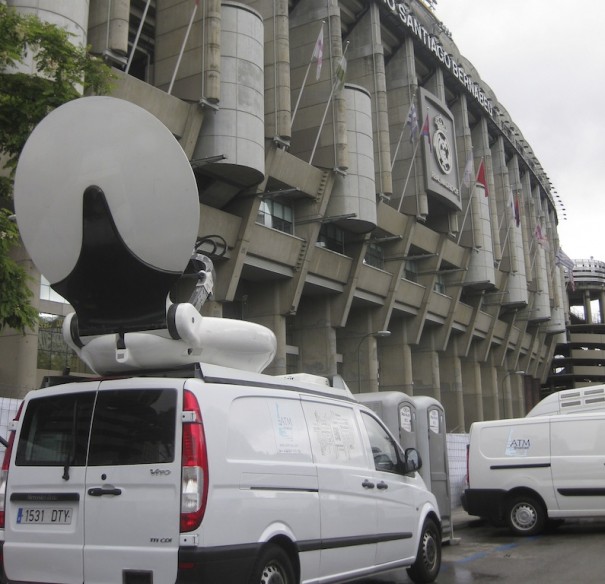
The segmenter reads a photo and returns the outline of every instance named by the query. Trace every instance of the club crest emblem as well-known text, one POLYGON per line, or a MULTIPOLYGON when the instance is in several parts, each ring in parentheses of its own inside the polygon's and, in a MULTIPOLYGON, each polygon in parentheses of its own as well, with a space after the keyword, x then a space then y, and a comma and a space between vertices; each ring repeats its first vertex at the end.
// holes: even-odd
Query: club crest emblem
POLYGON ((436 130, 433 136, 434 151, 435 159, 441 170, 444 174, 450 174, 453 167, 453 152, 446 133, 446 128, 444 119, 438 115, 433 120, 436 130))

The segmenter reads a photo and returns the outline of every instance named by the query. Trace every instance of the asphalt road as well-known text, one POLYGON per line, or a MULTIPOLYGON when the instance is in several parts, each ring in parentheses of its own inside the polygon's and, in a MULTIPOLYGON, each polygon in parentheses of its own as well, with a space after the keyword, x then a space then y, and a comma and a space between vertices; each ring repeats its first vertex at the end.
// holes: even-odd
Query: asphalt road
MULTIPOLYGON (((514 537, 505 529, 494 528, 480 521, 473 521, 455 533, 458 545, 444 545, 441 571, 437 580, 438 584, 466 584, 470 583, 499 584, 577 584, 599 584, 605 581, 605 520, 584 520, 573 522, 566 522, 555 529, 535 537, 514 537)), ((370 580, 366 580, 363 584, 412 584, 404 569, 391 574, 370 580)))

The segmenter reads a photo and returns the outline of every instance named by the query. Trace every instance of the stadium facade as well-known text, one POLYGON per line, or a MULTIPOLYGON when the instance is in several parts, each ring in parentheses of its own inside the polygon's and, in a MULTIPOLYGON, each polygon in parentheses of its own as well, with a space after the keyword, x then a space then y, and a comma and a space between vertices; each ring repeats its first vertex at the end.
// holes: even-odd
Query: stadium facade
MULTIPOLYGON (((213 260, 216 271, 214 299, 204 306, 204 314, 250 320, 270 327, 278 338, 278 352, 267 372, 281 374, 301 371, 321 375, 341 374, 354 392, 395 390, 438 398, 446 409, 448 431, 465 431, 473 421, 524 414, 539 398, 540 386, 548 377, 555 346, 564 340, 568 314, 564 269, 558 260, 557 208, 550 181, 520 129, 472 64, 460 54, 447 28, 426 4, 417 0, 252 0, 245 2, 210 0, 97 0, 69 2, 8 0, 8 4, 64 26, 115 66, 117 78, 112 95, 133 102, 157 116, 177 138, 191 162, 199 190, 202 249, 213 260)), ((20 258, 42 289, 40 329, 25 336, 7 330, 0 339, 0 394, 16 398, 39 384, 44 374, 79 367, 62 344, 58 324, 70 309, 56 297, 22 250, 20 258)))

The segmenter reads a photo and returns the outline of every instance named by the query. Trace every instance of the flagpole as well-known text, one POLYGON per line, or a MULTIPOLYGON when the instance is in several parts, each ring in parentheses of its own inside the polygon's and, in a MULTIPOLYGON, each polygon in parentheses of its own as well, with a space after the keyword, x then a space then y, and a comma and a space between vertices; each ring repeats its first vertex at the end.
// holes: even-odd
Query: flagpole
POLYGON ((136 34, 128 61, 125 69, 125 73, 128 74, 131 66, 138 43, 146 18, 147 13, 151 2, 151 0, 147 0, 140 22, 139 27, 136 34))
POLYGON ((405 194, 411 173, 415 160, 417 150, 420 143, 420 139, 418 139, 415 144, 414 150, 412 154, 411 161, 405 181, 398 207, 397 211, 400 212, 402 204, 405 194))
MULTIPOLYGON (((408 115, 403 125, 402 130, 399 137, 395 151, 392 157, 391 172, 392 172, 395 164, 399 148, 406 128, 408 124, 409 113, 408 111, 408 115)), ((410 102, 410 109, 415 106, 415 101, 416 91, 413 92, 410 102)), ((410 127, 410 131, 413 132, 413 128, 410 127)), ((413 134, 411 137, 413 138, 413 134)))
MULTIPOLYGON (((300 102, 306 83, 313 61, 317 45, 317 41, 316 41, 311 59, 308 64, 295 107, 291 117, 291 126, 293 126, 300 102)), ((322 19, 321 24, 320 32, 318 34, 318 39, 323 30, 323 28, 325 21, 322 19)))
POLYGON ((169 87, 167 93, 170 95, 172 91, 175 80, 180 64, 184 51, 192 26, 197 11, 199 0, 196 0, 192 14, 188 25, 182 45, 179 53, 175 67, 169 87))
MULTIPOLYGON (((325 121, 332 98, 337 86, 339 85, 339 80, 338 79, 334 82, 329 96, 327 102, 319 129, 317 135, 312 151, 309 161, 309 164, 311 164, 314 157, 315 153, 325 121)), ((340 61, 341 63, 344 58, 349 45, 349 40, 346 44, 340 61)))

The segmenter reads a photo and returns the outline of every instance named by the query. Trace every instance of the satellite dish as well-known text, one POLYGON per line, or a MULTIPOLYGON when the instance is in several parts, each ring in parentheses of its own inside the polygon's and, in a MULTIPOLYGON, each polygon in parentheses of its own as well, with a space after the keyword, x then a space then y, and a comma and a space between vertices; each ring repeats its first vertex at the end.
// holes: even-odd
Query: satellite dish
POLYGON ((187 266, 198 234, 199 204, 196 182, 187 157, 168 129, 149 112, 127 101, 109 97, 86 97, 66 103, 52 112, 34 129, 21 154, 15 177, 15 210, 22 239, 33 261, 57 292, 66 298, 76 310, 81 335, 165 327, 166 295, 187 266))

